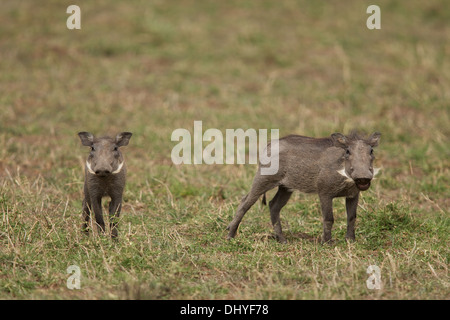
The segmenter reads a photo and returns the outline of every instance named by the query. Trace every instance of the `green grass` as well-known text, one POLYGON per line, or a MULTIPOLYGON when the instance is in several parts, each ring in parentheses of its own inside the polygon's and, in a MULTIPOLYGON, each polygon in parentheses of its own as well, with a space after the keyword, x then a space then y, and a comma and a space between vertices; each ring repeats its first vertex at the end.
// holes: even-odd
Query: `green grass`
POLYGON ((382 30, 367 30, 366 25, 368 2, 254 1, 201 1, 185 0, 172 3, 165 1, 97 1, 79 3, 82 14, 82 30, 66 29, 66 2, 3 1, 0 34, 0 212, 0 299, 449 299, 449 263, 450 107, 449 103, 450 65, 447 28, 450 14, 440 1, 380 2, 382 30), (173 165, 170 158, 172 131, 180 127, 192 131, 194 120, 203 120, 203 129, 278 128, 281 136, 293 133, 321 137, 355 128, 383 132, 375 163, 384 169, 369 191, 362 193, 358 214, 355 244, 345 242, 346 222, 344 199, 335 199, 334 245, 323 245, 319 242, 322 226, 318 197, 296 193, 281 213, 283 228, 288 244, 278 244, 273 238, 268 209, 257 203, 245 216, 234 241, 226 241, 226 229, 242 197, 248 192, 256 167, 252 165, 173 165), (86 236, 80 231, 84 157, 88 154, 76 135, 80 130, 100 134, 133 131, 130 145, 124 149, 128 167, 128 178, 117 242, 96 233, 86 236), (367 267, 374 264, 381 268, 382 290, 371 290, 366 287, 367 267), (81 270, 81 290, 68 290, 66 268, 76 264, 81 270))

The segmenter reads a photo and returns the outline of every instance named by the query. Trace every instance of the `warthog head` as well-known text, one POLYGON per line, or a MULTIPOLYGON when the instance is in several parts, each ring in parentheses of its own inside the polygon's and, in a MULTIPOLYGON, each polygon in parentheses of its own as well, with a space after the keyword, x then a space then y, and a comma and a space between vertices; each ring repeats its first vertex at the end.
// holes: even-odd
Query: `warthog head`
POLYGON ((119 148, 120 147, 128 145, 132 133, 126 132, 119 133, 115 138, 106 137, 96 138, 89 132, 82 132, 78 133, 83 146, 89 146, 91 150, 86 162, 86 168, 89 173, 101 177, 105 177, 111 174, 116 174, 120 172, 124 164, 124 160, 119 148))
POLYGON ((349 181, 353 181, 359 190, 364 191, 368 189, 373 178, 377 173, 379 169, 377 168, 373 168, 374 153, 373 148, 378 145, 381 134, 376 132, 367 138, 363 138, 355 132, 353 132, 348 136, 338 133, 332 134, 332 137, 335 147, 343 148, 345 151, 343 155, 344 159, 344 168, 338 171, 342 175, 346 177, 349 181))

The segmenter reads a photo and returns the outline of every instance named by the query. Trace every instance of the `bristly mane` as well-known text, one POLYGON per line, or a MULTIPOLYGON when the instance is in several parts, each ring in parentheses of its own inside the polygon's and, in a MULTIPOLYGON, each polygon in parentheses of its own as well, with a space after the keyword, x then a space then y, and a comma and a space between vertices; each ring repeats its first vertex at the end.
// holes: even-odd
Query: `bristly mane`
POLYGON ((95 136, 94 141, 97 142, 104 139, 111 141, 109 142, 114 142, 115 140, 116 139, 108 135, 103 135, 105 136, 96 137, 95 136))
POLYGON ((346 137, 351 141, 363 140, 364 142, 368 143, 368 138, 366 134, 362 133, 356 129, 352 129, 348 135, 346 137))

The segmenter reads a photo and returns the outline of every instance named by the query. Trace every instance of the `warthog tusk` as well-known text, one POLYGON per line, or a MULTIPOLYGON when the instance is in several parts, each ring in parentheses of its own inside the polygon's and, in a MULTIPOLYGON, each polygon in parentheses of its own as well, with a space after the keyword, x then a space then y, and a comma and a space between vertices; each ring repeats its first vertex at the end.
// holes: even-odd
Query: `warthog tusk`
POLYGON ((374 168, 373 173, 374 178, 377 174, 378 174, 381 169, 382 168, 374 168))
POLYGON ((352 178, 348 176, 348 175, 345 170, 345 168, 344 168, 340 170, 337 170, 338 173, 346 178, 346 182, 354 182, 352 178))
POLYGON ((123 160, 123 162, 119 164, 118 168, 114 171, 113 170, 112 174, 116 174, 120 172, 123 166, 124 162, 123 160))
POLYGON ((87 160, 86 163, 86 167, 89 173, 96 175, 95 174, 95 173, 92 169, 90 164, 87 160))
MULTIPOLYGON (((96 175, 94 174, 96 174, 92 169, 90 164, 87 160, 86 163, 86 167, 89 173, 96 175)), ((119 164, 118 168, 114 171, 113 170, 112 174, 116 174, 120 172, 122 169, 124 162, 123 162, 119 164)))
POLYGON ((380 168, 374 168, 373 171, 373 179, 377 179, 376 176, 380 171, 381 170, 381 166, 380 168))

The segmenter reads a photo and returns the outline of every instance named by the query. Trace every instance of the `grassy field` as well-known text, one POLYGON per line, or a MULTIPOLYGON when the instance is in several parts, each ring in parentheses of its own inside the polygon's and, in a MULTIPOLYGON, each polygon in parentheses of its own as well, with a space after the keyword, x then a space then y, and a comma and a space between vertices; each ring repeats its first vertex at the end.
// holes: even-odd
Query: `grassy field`
POLYGON ((443 1, 377 1, 381 9, 381 30, 366 29, 368 1, 194 1, 77 1, 81 9, 81 30, 66 29, 67 7, 74 1, 4 1, 0 18, 0 299, 450 299, 449 257, 450 157, 450 7, 443 1), (280 137, 292 133, 321 137, 358 128, 366 132, 380 131, 383 137, 376 151, 376 166, 382 166, 381 175, 361 197, 356 226, 356 243, 345 242, 346 220, 344 199, 335 199, 334 245, 323 245, 318 241, 323 228, 318 197, 295 193, 281 214, 287 244, 278 244, 273 238, 268 208, 257 203, 244 218, 235 240, 226 241, 226 229, 242 197, 249 191, 256 165, 173 165, 170 156, 173 146, 170 133, 179 127, 192 131, 195 119, 203 121, 203 129, 280 129, 280 137), (102 234, 83 235, 80 229, 84 160, 89 151, 77 139, 79 130, 108 135, 127 130, 133 132, 129 147, 123 148, 129 173, 117 242, 102 234), (81 290, 69 290, 66 286, 69 265, 78 265, 81 272, 81 290), (382 285, 381 290, 370 290, 366 284, 368 266, 379 266, 382 285))

